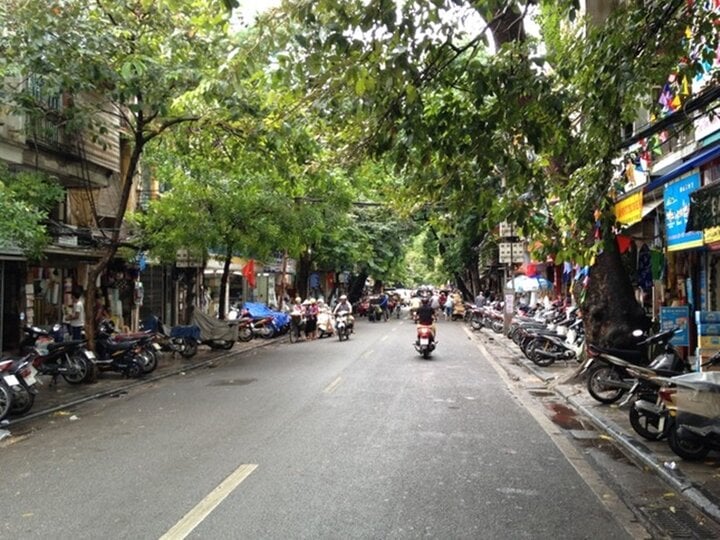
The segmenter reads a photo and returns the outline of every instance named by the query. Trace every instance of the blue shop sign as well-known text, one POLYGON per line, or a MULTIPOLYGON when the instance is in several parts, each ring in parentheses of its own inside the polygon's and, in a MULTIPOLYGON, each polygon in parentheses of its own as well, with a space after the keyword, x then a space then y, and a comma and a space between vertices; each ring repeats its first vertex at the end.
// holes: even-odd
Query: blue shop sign
POLYGON ((689 305, 682 306, 673 306, 661 307, 660 314, 661 332, 672 329, 679 326, 682 330, 672 338, 671 343, 677 346, 689 346, 689 332, 688 328, 689 320, 689 305))
POLYGON ((668 251, 680 250, 703 246, 703 235, 702 231, 685 232, 690 208, 690 194, 700 187, 700 176, 698 171, 681 179, 666 185, 664 192, 665 224, 666 228, 667 246, 668 251))

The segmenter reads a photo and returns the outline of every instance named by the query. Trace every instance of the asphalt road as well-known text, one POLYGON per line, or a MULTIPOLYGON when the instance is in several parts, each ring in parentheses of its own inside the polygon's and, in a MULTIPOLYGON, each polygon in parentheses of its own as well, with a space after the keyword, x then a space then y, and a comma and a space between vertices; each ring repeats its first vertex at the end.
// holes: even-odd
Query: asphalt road
POLYGON ((35 431, 0 450, 0 538, 240 538, 244 539, 331 538, 625 538, 628 534, 556 444, 546 428, 523 404, 468 336, 462 323, 439 323, 439 347, 430 361, 421 359, 413 350, 414 326, 405 319, 381 323, 360 322, 349 343, 328 339, 293 344, 278 344, 221 362, 215 367, 159 381, 121 395, 78 406, 71 416, 57 416, 34 424, 35 431))

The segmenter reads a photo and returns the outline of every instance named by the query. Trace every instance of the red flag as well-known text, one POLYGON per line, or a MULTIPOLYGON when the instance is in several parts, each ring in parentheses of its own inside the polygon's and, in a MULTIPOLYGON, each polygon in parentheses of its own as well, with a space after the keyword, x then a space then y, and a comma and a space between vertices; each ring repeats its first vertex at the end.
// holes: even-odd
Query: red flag
POLYGON ((243 277, 247 280, 248 283, 251 288, 255 288, 256 284, 255 267, 254 260, 250 259, 244 266, 242 270, 243 277))

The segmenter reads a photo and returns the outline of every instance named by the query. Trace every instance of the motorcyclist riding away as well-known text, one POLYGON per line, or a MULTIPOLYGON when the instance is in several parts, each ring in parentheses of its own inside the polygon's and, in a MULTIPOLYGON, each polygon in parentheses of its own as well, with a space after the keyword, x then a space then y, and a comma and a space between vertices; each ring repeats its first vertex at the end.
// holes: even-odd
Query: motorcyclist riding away
POLYGON ((418 325, 430 326, 432 330, 432 335, 434 340, 436 334, 435 319, 435 312, 430 303, 430 299, 427 297, 423 297, 420 305, 415 314, 415 318, 418 325))

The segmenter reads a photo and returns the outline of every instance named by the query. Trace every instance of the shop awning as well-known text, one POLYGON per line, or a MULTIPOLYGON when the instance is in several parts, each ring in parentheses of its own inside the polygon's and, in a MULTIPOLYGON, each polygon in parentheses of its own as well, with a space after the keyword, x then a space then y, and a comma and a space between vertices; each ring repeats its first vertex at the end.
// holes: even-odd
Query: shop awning
POLYGON ((687 224, 686 231, 699 231, 712 228, 720 225, 720 182, 713 182, 691 193, 690 198, 690 206, 687 224))
POLYGON ((686 173, 720 156, 720 144, 709 148, 703 149, 690 156, 687 160, 679 164, 668 172, 645 185, 644 192, 648 193, 670 181, 681 176, 686 173))

